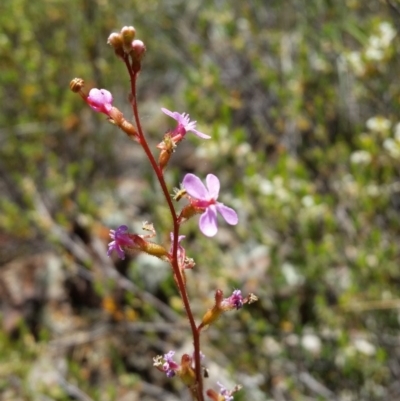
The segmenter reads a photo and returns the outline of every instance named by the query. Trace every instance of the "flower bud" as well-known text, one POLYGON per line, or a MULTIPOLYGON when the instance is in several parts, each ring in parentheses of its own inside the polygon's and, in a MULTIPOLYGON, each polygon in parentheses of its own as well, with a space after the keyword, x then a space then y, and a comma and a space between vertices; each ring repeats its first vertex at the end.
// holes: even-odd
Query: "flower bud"
POLYGON ((221 401, 220 396, 217 392, 212 389, 209 389, 206 391, 206 395, 213 401, 221 401))
POLYGON ((165 261, 169 261, 169 254, 167 250, 162 246, 158 244, 148 241, 144 239, 139 235, 135 234, 130 236, 134 240, 134 245, 127 248, 137 251, 142 251, 159 258, 160 259, 165 261))
POLYGON ((145 52, 146 52, 146 48, 142 40, 134 40, 131 44, 131 48, 136 59, 136 60, 140 61, 143 57, 145 52))
POLYGON ((109 35, 107 42, 107 44, 111 45, 115 50, 119 49, 123 47, 123 40, 120 34, 116 33, 113 33, 109 35))
POLYGON ((121 36, 123 44, 123 47, 126 53, 130 53, 131 49, 131 46, 136 34, 136 29, 132 26, 126 26, 121 29, 121 36))
POLYGON ((171 153, 165 150, 162 150, 160 153, 158 161, 159 167, 162 169, 160 170, 164 170, 168 163, 171 157, 171 153))
POLYGON ((205 208, 196 207, 195 205, 191 204, 187 205, 182 209, 182 210, 179 216, 178 220, 180 224, 184 222, 195 215, 200 213, 204 212, 205 208))
POLYGON ((208 326, 219 318, 223 311, 224 310, 220 307, 222 300, 223 302, 223 293, 222 291, 218 289, 215 294, 215 305, 210 309, 206 312, 199 327, 199 331, 202 327, 203 328, 208 326))
POLYGON ((178 374, 186 386, 191 387, 195 385, 196 383, 196 376, 193 368, 192 367, 192 359, 188 354, 184 354, 181 359, 181 368, 178 374))
POLYGON ((71 80, 70 85, 70 89, 75 93, 77 93, 81 91, 81 90, 84 86, 84 80, 80 78, 75 78, 71 80))
POLYGON ((124 59, 125 54, 124 49, 124 44, 123 39, 121 35, 117 33, 112 33, 108 38, 107 43, 113 47, 115 53, 119 58, 124 59))

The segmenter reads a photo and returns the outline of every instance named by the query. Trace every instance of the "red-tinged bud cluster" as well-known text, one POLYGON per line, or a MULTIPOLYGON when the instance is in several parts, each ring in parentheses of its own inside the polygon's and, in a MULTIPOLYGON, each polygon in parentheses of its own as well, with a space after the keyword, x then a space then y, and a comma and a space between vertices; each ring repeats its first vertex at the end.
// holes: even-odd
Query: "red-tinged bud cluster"
POLYGON ((130 26, 126 26, 121 29, 120 33, 112 33, 109 37, 107 43, 111 45, 114 49, 116 55, 126 62, 129 62, 130 67, 134 73, 140 72, 141 66, 141 61, 146 51, 146 48, 142 40, 135 39, 136 31, 134 27, 130 26))

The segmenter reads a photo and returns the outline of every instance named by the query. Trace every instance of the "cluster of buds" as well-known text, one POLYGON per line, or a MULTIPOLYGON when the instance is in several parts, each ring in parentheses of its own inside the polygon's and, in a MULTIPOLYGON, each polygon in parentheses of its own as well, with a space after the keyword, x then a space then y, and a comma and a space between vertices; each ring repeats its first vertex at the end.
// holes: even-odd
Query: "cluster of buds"
MULTIPOLYGON (((177 146, 189 131, 203 140, 211 137, 196 129, 196 121, 191 121, 187 113, 180 113, 163 108, 162 112, 176 121, 176 126, 165 133, 162 141, 157 146, 160 152, 158 160, 153 156, 141 127, 136 100, 136 81, 146 49, 142 41, 135 39, 136 32, 133 27, 123 27, 119 33, 112 33, 107 40, 114 49, 115 53, 126 65, 131 81, 131 90, 130 99, 137 127, 125 119, 121 111, 113 106, 113 96, 108 90, 93 88, 87 94, 84 90, 84 81, 78 77, 71 81, 70 87, 73 92, 78 93, 94 111, 105 114, 110 122, 117 126, 131 138, 141 145, 153 168, 170 209, 174 228, 170 236, 171 244, 169 248, 151 241, 157 235, 153 225, 145 222, 142 228, 149 233, 143 234, 130 233, 127 225, 121 225, 115 230, 110 230, 111 241, 108 245, 108 257, 114 252, 123 260, 127 254, 143 252, 156 257, 170 264, 191 326, 195 351, 193 355, 183 354, 179 364, 173 360, 175 352, 171 351, 154 359, 154 365, 168 377, 178 376, 190 390, 196 400, 204 401, 202 386, 200 339, 201 331, 217 320, 224 312, 241 309, 245 304, 256 302, 257 298, 253 293, 244 298, 237 288, 229 297, 225 298, 221 289, 215 291, 215 303, 204 315, 199 325, 195 322, 186 291, 186 270, 195 268, 194 260, 188 257, 181 241, 186 237, 179 234, 180 227, 185 221, 200 213, 199 229, 207 237, 216 236, 218 229, 218 213, 230 225, 237 225, 238 215, 235 210, 218 201, 220 189, 220 180, 213 174, 207 174, 204 185, 200 178, 191 173, 184 175, 180 189, 176 189, 172 200, 179 201, 184 198, 188 203, 177 213, 167 189, 164 177, 164 171, 177 146)), ((239 385, 230 391, 218 382, 220 389, 219 393, 210 389, 205 392, 212 401, 232 401, 234 393, 239 390, 239 385)))
POLYGON ((116 55, 121 58, 124 62, 128 61, 132 72, 136 74, 140 71, 141 67, 141 62, 146 51, 146 48, 144 44, 141 40, 135 39, 136 31, 134 27, 130 26, 126 26, 121 29, 120 33, 112 33, 109 37, 107 43, 113 47, 116 55))

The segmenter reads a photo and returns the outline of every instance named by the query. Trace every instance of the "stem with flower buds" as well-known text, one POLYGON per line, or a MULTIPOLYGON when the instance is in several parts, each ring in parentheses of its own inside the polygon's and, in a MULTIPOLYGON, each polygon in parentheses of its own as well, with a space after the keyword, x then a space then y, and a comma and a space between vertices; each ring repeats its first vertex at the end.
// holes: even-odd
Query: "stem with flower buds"
POLYGON ((191 328, 194 346, 195 371, 197 386, 197 397, 198 401, 204 401, 203 386, 200 351, 200 332, 197 328, 191 308, 185 284, 178 264, 178 244, 179 230, 180 226, 178 221, 178 217, 171 199, 167 186, 165 182, 163 173, 152 153, 145 138, 141 125, 138 110, 136 98, 136 82, 139 71, 133 71, 130 64, 127 55, 124 59, 124 61, 129 73, 131 81, 131 93, 132 97, 131 102, 133 112, 137 127, 140 143, 143 148, 150 163, 156 175, 165 198, 168 204, 173 222, 173 255, 171 263, 176 279, 178 287, 191 328))

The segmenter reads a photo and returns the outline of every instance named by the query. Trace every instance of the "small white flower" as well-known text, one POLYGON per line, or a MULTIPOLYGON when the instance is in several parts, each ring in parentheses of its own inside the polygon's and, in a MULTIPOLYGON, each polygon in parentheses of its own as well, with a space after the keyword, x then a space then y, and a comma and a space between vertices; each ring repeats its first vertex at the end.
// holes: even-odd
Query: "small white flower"
POLYGON ((355 347, 357 351, 365 355, 370 356, 374 355, 376 352, 376 347, 372 344, 364 339, 360 338, 357 338, 353 340, 354 347, 355 347))
POLYGON ((382 47, 387 47, 394 38, 396 35, 396 31, 390 23, 386 21, 385 21, 381 23, 380 23, 379 27, 380 41, 382 47))
POLYGON ((391 138, 387 138, 383 143, 383 146, 389 153, 393 158, 400 158, 400 148, 399 144, 395 140, 391 138))
POLYGON ((365 56, 368 60, 377 61, 381 61, 384 57, 384 51, 380 48, 371 46, 367 48, 365 52, 365 56))
POLYGON ((356 164, 369 164, 372 158, 370 153, 368 151, 362 150, 358 150, 356 151, 355 151, 351 154, 350 159, 351 163, 356 164))
POLYGON ((354 51, 347 54, 346 58, 349 65, 355 74, 359 76, 364 74, 365 72, 365 64, 363 60, 362 59, 360 52, 354 51))
POLYGON ((302 198, 301 203, 302 203, 304 207, 309 208, 315 205, 315 202, 312 196, 308 195, 307 195, 302 198))
POLYGON ((321 350, 322 346, 322 344, 321 340, 317 335, 310 333, 303 335, 301 342, 302 347, 308 351, 314 354, 319 354, 321 350))
POLYGON ((391 121, 381 116, 370 117, 366 122, 366 126, 369 130, 377 132, 380 132, 389 130, 391 126, 391 121))
POLYGON ((273 184, 270 180, 266 179, 262 179, 259 184, 259 189, 261 194, 266 195, 272 195, 274 192, 275 188, 273 184))

